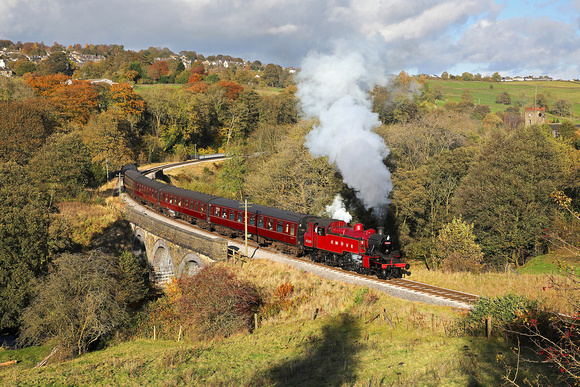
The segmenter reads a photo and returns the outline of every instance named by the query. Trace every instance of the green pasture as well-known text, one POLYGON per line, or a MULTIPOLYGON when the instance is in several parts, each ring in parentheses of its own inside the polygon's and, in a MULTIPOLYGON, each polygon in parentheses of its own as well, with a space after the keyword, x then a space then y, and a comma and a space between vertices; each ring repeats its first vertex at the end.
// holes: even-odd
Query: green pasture
MULTIPOLYGON (((503 82, 466 81, 454 80, 430 80, 426 82, 431 87, 440 86, 445 99, 438 104, 443 105, 447 102, 460 102, 462 94, 467 91, 471 94, 476 105, 480 104, 489 106, 492 112, 502 111, 511 105, 503 105, 495 103, 497 95, 505 91, 509 93, 512 101, 512 107, 518 101, 523 101, 524 107, 533 107, 536 94, 545 93, 550 94, 549 103, 551 107, 556 100, 562 99, 569 100, 573 104, 574 120, 580 120, 580 82, 562 81, 525 81, 503 82)), ((556 117, 548 113, 547 115, 548 119, 562 119, 570 117, 556 117)))

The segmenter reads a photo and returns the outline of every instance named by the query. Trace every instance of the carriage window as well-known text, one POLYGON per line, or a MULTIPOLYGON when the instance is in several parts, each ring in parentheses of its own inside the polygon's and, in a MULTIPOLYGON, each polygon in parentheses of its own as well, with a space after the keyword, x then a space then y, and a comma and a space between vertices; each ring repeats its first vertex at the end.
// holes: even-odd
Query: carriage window
POLYGON ((264 228, 262 227, 264 227, 264 219, 263 217, 259 217, 258 222, 258 227, 264 228))
POLYGON ((205 212, 205 206, 206 205, 202 204, 200 206, 200 212, 205 212))
POLYGON ((244 222, 244 218, 243 220, 244 216, 241 214, 243 213, 238 213, 237 220, 237 222, 241 222, 240 223, 244 222))
POLYGON ((283 232, 283 223, 281 221, 277 221, 276 228, 277 232, 283 232))
POLYGON ((182 206, 182 200, 180 197, 178 200, 178 206, 182 206))
POLYGON ((234 211, 230 211, 230 214, 229 219, 233 221, 235 220, 235 213, 234 211))
POLYGON ((288 233, 289 233, 289 225, 287 222, 285 225, 285 231, 283 232, 288 233))
POLYGON ((219 207, 216 207, 214 213, 215 216, 219 216, 220 212, 220 211, 219 207))
POLYGON ((267 227, 267 229, 272 230, 273 228, 273 220, 271 219, 266 219, 267 227))
POLYGON ((227 210, 225 209, 223 209, 222 216, 223 218, 227 218, 227 210))
POLYGON ((253 226, 254 224, 255 226, 255 215, 251 215, 249 220, 249 224, 253 226))
POLYGON ((199 209, 199 203, 197 202, 195 202, 195 211, 198 211, 199 209))
POLYGON ((290 233, 291 235, 295 235, 295 226, 293 225, 291 225, 290 233))
POLYGON ((185 202, 185 207, 189 208, 189 200, 186 199, 185 202))

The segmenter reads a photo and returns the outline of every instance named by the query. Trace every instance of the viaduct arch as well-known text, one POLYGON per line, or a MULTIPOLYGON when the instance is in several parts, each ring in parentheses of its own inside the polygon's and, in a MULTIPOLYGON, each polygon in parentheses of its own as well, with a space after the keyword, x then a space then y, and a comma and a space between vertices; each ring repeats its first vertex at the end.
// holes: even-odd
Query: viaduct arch
POLYGON ((184 229, 176 226, 170 220, 160 219, 154 220, 133 206, 127 204, 126 209, 127 219, 130 223, 133 233, 132 249, 134 254, 141 262, 149 267, 151 278, 159 285, 164 287, 174 278, 178 278, 184 275, 193 275, 203 268, 213 262, 227 260, 227 240, 217 237, 210 237, 197 233, 193 230, 184 229))

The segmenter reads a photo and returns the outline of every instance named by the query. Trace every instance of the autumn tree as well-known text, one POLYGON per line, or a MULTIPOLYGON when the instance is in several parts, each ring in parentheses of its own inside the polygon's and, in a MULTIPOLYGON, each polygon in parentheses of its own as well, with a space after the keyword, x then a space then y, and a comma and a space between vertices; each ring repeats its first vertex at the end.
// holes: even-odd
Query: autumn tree
POLYGON ((252 157, 244 184, 244 190, 250 201, 279 208, 305 213, 319 213, 325 211, 325 206, 331 204, 336 193, 342 188, 341 178, 336 175, 335 168, 324 158, 313 158, 304 145, 305 137, 311 128, 312 123, 304 122, 297 125, 278 127, 275 130, 285 134, 274 137, 271 141, 266 141, 268 136, 262 137, 262 131, 273 130, 266 126, 252 134, 252 138, 249 142, 252 146, 265 151, 252 157), (263 139, 255 142, 254 138, 263 139))
POLYGON ((241 92, 243 91, 243 87, 238 84, 234 82, 226 81, 220 81, 215 84, 225 89, 225 97, 231 100, 236 100, 241 92))
POLYGON ((120 84, 112 84, 110 91, 110 97, 114 104, 113 107, 121 113, 125 117, 131 128, 131 134, 135 139, 137 135, 136 125, 141 119, 146 107, 146 103, 133 89, 130 85, 124 83, 120 84))
POLYGON ((123 124, 116 113, 110 112, 104 112, 91 118, 83 131, 83 141, 88 149, 91 156, 92 163, 98 164, 104 167, 108 163, 111 169, 118 168, 129 163, 134 163, 135 156, 131 149, 128 130, 123 128, 123 124))
POLYGON ((25 78, 27 82, 39 96, 44 97, 52 103, 60 114, 62 121, 71 121, 86 125, 90 116, 97 110, 99 101, 99 94, 95 86, 88 82, 75 80, 70 80, 70 78, 62 74, 54 74, 56 75, 36 76, 30 76, 25 78))
POLYGON ((154 62, 147 71, 148 76, 152 79, 156 81, 160 81, 161 77, 169 75, 169 66, 167 61, 165 60, 162 60, 154 62))

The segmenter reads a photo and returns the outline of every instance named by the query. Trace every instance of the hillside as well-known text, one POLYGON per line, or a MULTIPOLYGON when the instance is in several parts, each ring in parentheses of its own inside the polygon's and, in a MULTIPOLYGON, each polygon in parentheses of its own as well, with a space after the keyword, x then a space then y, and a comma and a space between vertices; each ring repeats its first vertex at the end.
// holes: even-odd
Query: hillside
MULTIPOLYGON (((575 122, 580 124, 580 82, 552 81, 499 82, 492 83, 487 82, 452 80, 429 80, 426 84, 430 87, 440 87, 444 97, 444 101, 438 101, 439 106, 443 105, 447 102, 460 102, 462 94, 466 91, 470 93, 473 97, 475 104, 488 105, 493 113, 502 110, 510 106, 515 106, 517 102, 522 102, 524 107, 529 107, 534 106, 534 99, 537 94, 545 93, 551 96, 548 100, 551 107, 555 101, 561 99, 569 100, 572 104, 575 122), (502 105, 495 102, 498 95, 503 92, 507 92, 511 97, 512 105, 502 105)), ((561 119, 564 117, 558 117, 548 113, 547 116, 549 120, 561 119)))

